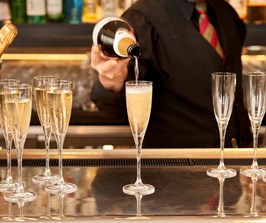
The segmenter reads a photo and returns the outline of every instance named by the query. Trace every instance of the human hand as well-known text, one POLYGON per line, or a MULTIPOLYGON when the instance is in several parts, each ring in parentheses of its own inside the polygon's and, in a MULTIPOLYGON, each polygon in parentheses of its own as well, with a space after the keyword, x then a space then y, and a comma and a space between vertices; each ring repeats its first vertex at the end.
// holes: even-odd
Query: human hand
POLYGON ((104 55, 103 54, 100 49, 98 45, 93 45, 91 51, 91 65, 98 73, 100 82, 104 87, 105 88, 114 92, 118 92, 122 90, 124 86, 124 81, 126 80, 128 72, 128 68, 127 67, 130 60, 130 58, 123 59, 115 58, 110 58, 104 55))

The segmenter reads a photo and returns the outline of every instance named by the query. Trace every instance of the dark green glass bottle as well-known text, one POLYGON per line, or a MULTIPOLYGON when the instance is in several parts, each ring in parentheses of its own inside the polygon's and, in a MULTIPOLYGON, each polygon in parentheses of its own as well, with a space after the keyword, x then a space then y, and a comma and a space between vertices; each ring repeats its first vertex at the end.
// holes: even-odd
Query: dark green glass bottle
POLYGON ((46 13, 45 4, 45 0, 27 0, 26 4, 27 8, 26 13, 27 11, 27 21, 29 24, 33 24, 37 23, 42 24, 46 22, 46 13))
POLYGON ((26 7, 26 0, 12 0, 11 2, 10 0, 11 16, 12 23, 18 24, 22 24, 27 22, 26 7))
POLYGON ((64 22, 65 17, 64 2, 63 0, 46 0, 46 5, 47 17, 47 21, 50 22, 55 22, 57 23, 64 22))

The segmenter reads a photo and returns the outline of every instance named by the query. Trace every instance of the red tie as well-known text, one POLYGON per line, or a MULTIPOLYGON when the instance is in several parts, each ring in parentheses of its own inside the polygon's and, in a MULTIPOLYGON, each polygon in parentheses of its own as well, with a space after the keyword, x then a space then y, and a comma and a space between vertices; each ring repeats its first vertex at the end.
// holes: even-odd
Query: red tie
POLYGON ((213 26, 210 22, 209 18, 207 14, 207 9, 206 0, 198 0, 200 1, 196 1, 196 7, 197 11, 199 14, 199 28, 200 32, 204 37, 215 49, 219 55, 223 58, 224 58, 224 54, 220 44, 218 36, 216 31, 213 26))

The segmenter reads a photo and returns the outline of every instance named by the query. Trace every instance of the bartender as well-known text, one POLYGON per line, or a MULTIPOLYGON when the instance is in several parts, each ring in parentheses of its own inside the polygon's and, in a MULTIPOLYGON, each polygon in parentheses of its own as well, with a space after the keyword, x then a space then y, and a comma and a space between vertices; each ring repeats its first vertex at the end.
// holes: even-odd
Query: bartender
MULTIPOLYGON (((131 25, 135 30, 139 45, 142 49, 143 53, 139 60, 140 73, 138 78, 153 81, 153 96, 151 116, 143 144, 144 148, 210 148, 219 147, 219 133, 213 110, 211 91, 211 73, 223 71, 237 73, 237 81, 233 111, 227 129, 225 141, 225 146, 230 147, 234 146, 243 147, 249 146, 251 137, 249 120, 243 104, 243 99, 241 87, 242 66, 241 61, 241 53, 246 34, 246 26, 228 2, 219 0, 194 1, 184 0, 139 0, 122 15, 131 25), (210 29, 212 38, 206 37, 203 29, 210 29), (207 17, 207 21, 202 16, 207 17)), ((98 79, 94 85, 91 98, 96 104, 103 117, 115 119, 126 114, 125 91, 125 81, 134 79, 134 61, 129 59, 110 59, 103 55, 98 46, 94 45, 91 52, 92 67, 98 71, 98 79)))

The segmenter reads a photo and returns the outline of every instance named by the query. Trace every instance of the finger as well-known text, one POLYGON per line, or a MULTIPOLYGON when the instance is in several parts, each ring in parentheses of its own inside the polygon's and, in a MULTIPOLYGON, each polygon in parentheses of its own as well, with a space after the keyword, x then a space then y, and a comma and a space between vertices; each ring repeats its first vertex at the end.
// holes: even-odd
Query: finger
POLYGON ((106 61, 98 65, 98 67, 99 73, 103 74, 109 72, 113 72, 113 70, 115 70, 116 65, 117 67, 118 61, 116 60, 110 60, 106 61))
POLYGON ((95 68, 100 62, 101 64, 102 59, 100 53, 101 55, 100 50, 98 45, 93 45, 91 49, 91 63, 92 67, 94 67, 95 68))

